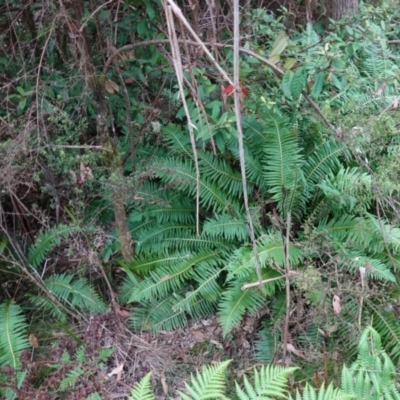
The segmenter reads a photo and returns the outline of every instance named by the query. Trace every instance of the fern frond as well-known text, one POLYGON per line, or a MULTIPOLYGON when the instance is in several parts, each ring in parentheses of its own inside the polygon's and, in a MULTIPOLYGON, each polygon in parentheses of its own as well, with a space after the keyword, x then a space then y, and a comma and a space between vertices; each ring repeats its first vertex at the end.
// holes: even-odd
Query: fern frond
POLYGON ((275 398, 276 397, 286 399, 287 397, 287 386, 289 375, 298 369, 296 368, 287 368, 274 365, 264 366, 259 369, 255 368, 254 371, 254 386, 250 383, 246 376, 244 376, 244 389, 242 389, 236 381, 236 391, 240 400, 251 400, 275 398))
POLYGON ((154 297, 162 297, 172 291, 176 291, 190 279, 195 278, 194 266, 203 264, 212 266, 218 264, 218 252, 206 248, 194 254, 186 254, 181 256, 180 259, 176 259, 176 256, 173 256, 175 263, 169 263, 165 266, 160 265, 156 270, 150 272, 148 276, 136 286, 132 288, 133 293, 130 298, 130 302, 140 301, 154 297))
POLYGON ((203 233, 212 237, 222 237, 229 241, 239 240, 237 241, 247 241, 249 236, 248 232, 248 228, 246 219, 243 215, 237 218, 233 218, 230 216, 225 214, 221 214, 212 219, 208 219, 204 224, 203 233))
POLYGON ((370 397, 357 397, 351 394, 349 394, 342 390, 337 388, 335 390, 331 383, 326 389, 323 385, 318 391, 308 384, 306 384, 305 390, 301 393, 297 390, 295 399, 290 394, 289 399, 292 400, 337 400, 360 399, 366 399, 370 397))
MULTIPOLYGON (((185 195, 195 199, 196 191, 196 175, 194 163, 192 160, 179 159, 175 158, 168 158, 158 161, 161 163, 154 166, 157 171, 157 175, 166 183, 174 186, 185 195)), ((215 183, 206 176, 202 176, 200 183, 200 204, 207 209, 219 212, 233 212, 234 215, 240 214, 243 207, 238 199, 230 196, 215 183)))
MULTIPOLYGON (((106 305, 98 294, 88 282, 86 278, 75 279, 74 275, 63 273, 65 274, 54 274, 47 278, 44 282, 48 290, 64 304, 68 307, 73 307, 79 310, 88 311, 95 313, 104 312, 108 309, 106 305)), ((32 296, 31 299, 36 305, 44 306, 49 310, 58 308, 52 303, 48 302, 43 302, 43 296, 32 296)), ((52 313, 56 313, 58 312, 53 310, 52 313)))
POLYGON ((28 327, 20 307, 12 301, 4 301, 0 306, 0 366, 8 365, 15 369, 17 369, 21 367, 20 357, 23 350, 29 347, 27 328, 28 327))
POLYGON ((60 391, 64 391, 69 388, 74 388, 79 377, 83 375, 84 374, 84 370, 83 369, 79 367, 75 367, 67 373, 64 379, 60 382, 59 389, 60 391))
POLYGON ((201 372, 198 371, 195 376, 191 376, 190 384, 185 383, 187 394, 180 392, 178 392, 183 400, 191 400, 218 399, 228 399, 225 395, 225 372, 231 360, 227 360, 216 365, 203 367, 201 372))
MULTIPOLYGON (((219 304, 219 314, 221 325, 223 329, 223 336, 225 336, 236 326, 237 326, 246 312, 253 314, 259 310, 265 303, 265 296, 259 288, 253 289, 242 290, 241 287, 243 283, 239 280, 235 280, 234 284, 233 284, 223 292, 219 304)), ((271 295, 274 290, 276 282, 272 282, 264 286, 267 286, 271 295)), ((252 281, 257 281, 256 275, 254 272, 252 281)), ((265 278, 265 274, 263 274, 263 279, 265 278)))
POLYGON ((151 385, 151 378, 152 372, 149 372, 141 379, 139 383, 137 383, 131 391, 131 395, 129 396, 128 400, 154 400, 155 398, 153 392, 152 394, 151 385))
POLYGON ((382 340, 382 343, 386 351, 391 358, 395 364, 398 364, 400 357, 400 324, 393 314, 375 305, 373 301, 368 301, 368 307, 372 312, 372 325, 374 329, 378 332, 382 340))
POLYGON ((66 238, 70 233, 81 229, 75 226, 69 226, 60 224, 56 227, 52 229, 41 234, 36 241, 36 244, 31 246, 28 253, 28 262, 36 269, 44 260, 47 254, 60 244, 62 238, 66 238))
POLYGON ((353 364, 349 370, 345 365, 342 372, 342 388, 347 392, 355 395, 359 398, 367 398, 375 400, 381 399, 385 400, 400 399, 400 393, 396 386, 396 379, 397 375, 395 366, 386 353, 382 348, 381 339, 377 331, 369 326, 362 333, 359 343, 357 360, 353 364))
POLYGON ((304 210, 305 204, 305 199, 303 191, 304 181, 304 177, 301 168, 303 161, 295 135, 288 129, 288 122, 283 118, 271 113, 264 116, 265 128, 267 131, 267 141, 265 145, 265 149, 266 161, 264 169, 265 173, 264 176, 273 200, 277 202, 279 210, 285 219, 287 212, 293 212, 300 215, 304 210))

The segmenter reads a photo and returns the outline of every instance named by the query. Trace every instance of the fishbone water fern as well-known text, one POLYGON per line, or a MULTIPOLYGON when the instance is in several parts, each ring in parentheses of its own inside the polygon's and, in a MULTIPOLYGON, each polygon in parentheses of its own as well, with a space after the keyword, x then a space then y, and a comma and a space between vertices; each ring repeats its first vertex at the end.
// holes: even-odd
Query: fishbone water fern
MULTIPOLYGON (((121 291, 121 300, 140 303, 144 308, 132 317, 132 327, 152 326, 154 330, 176 327, 187 321, 185 314, 202 316, 218 308, 225 336, 239 323, 246 312, 254 313, 263 307, 266 301, 281 290, 281 281, 272 279, 261 292, 257 289, 241 290, 244 284, 256 281, 254 256, 250 247, 241 196, 237 151, 231 139, 224 140, 223 152, 216 155, 206 150, 199 151, 199 164, 201 179, 200 197, 202 221, 200 236, 195 235, 195 208, 193 203, 196 178, 195 168, 191 153, 187 151, 187 135, 178 126, 170 125, 164 131, 164 144, 172 149, 174 158, 163 153, 153 154, 151 168, 157 178, 141 186, 142 197, 154 199, 148 208, 138 200, 130 213, 131 231, 136 240, 136 259, 130 264, 123 264, 129 275, 121 291), (160 310, 151 315, 151 310, 160 310)), ((384 226, 387 245, 397 248, 397 231, 383 222, 378 223, 366 211, 371 198, 371 177, 357 168, 347 169, 346 160, 351 160, 351 155, 342 143, 319 135, 313 141, 300 139, 290 127, 290 120, 277 109, 264 110, 260 118, 248 117, 243 120, 249 179, 249 192, 258 194, 250 199, 257 236, 257 248, 262 268, 263 279, 284 277, 279 271, 284 265, 285 255, 280 227, 289 211, 297 223, 306 222, 307 230, 289 246, 289 261, 292 268, 300 266, 308 253, 309 241, 317 243, 328 238, 333 256, 340 256, 342 271, 354 274, 367 262, 371 266, 365 278, 393 282, 394 278, 385 255, 386 248, 379 227, 384 226), (270 203, 277 212, 278 221, 265 211, 270 203), (364 206, 355 206, 362 199, 364 206), (348 214, 343 216, 344 207, 348 214)))
MULTIPOLYGON (((400 398, 399 386, 396 380, 396 370, 392 361, 382 348, 379 334, 370 325, 364 331, 359 340, 358 357, 350 368, 343 366, 341 388, 335 388, 332 383, 317 390, 307 383, 301 391, 297 389, 294 395, 288 392, 288 379, 299 368, 293 367, 289 368, 273 365, 265 366, 253 369, 254 375, 252 381, 245 376, 242 383, 235 381, 236 398, 242 400, 266 400, 276 398, 291 400, 323 400, 378 399, 387 400, 400 398)), ((178 393, 183 400, 229 399, 226 394, 225 374, 230 361, 226 361, 212 366, 204 366, 201 372, 197 372, 195 376, 191 376, 190 383, 185 383, 186 391, 178 393)), ((150 372, 132 390, 130 400, 143 399, 150 400, 154 399, 151 389, 150 372)))
POLYGON ((8 365, 17 370, 21 365, 20 358, 22 350, 23 350, 29 347, 28 335, 27 330, 28 326, 22 311, 21 307, 16 304, 12 301, 6 301, 0 305, 0 367, 8 365))

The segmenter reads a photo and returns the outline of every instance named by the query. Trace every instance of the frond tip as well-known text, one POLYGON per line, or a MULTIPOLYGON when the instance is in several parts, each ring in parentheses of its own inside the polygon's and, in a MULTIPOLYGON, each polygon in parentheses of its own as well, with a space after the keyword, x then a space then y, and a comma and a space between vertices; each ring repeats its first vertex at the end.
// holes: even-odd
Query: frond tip
POLYGON ((188 395, 178 392, 183 400, 188 400, 217 399, 228 399, 224 394, 225 390, 225 372, 227 367, 231 361, 229 360, 213 366, 204 366, 201 372, 197 372, 195 377, 192 375, 190 385, 186 383, 185 384, 188 395))
POLYGON ((24 317, 21 313, 21 308, 11 300, 0 304, 0 367, 7 365, 9 365, 15 369, 19 368, 21 366, 20 357, 22 350, 28 348, 29 344, 27 330, 27 325, 24 317))
POLYGON ((131 394, 128 400, 154 400, 154 396, 151 389, 150 380, 152 373, 153 372, 150 372, 144 376, 138 384, 137 383, 133 389, 132 388, 131 394))

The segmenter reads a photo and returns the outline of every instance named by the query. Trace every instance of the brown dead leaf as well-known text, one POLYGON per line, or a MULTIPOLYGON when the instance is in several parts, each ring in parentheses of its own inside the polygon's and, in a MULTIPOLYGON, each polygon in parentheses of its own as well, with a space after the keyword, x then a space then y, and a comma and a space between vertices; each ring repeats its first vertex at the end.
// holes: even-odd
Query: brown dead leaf
POLYGON ((29 336, 29 341, 30 345, 34 348, 38 348, 39 347, 39 343, 38 340, 35 335, 31 333, 29 336))
POLYGON ((119 380, 121 379, 122 371, 124 366, 123 362, 116 367, 109 373, 108 372, 107 376, 110 377, 114 375, 117 375, 117 380, 119 380))
POLYGON ((107 80, 105 83, 105 88, 108 93, 113 94, 117 93, 119 92, 119 88, 117 84, 111 80, 107 80))
POLYGON ((128 318, 130 315, 129 311, 125 310, 126 309, 121 309, 119 305, 116 305, 116 311, 119 316, 124 319, 128 318))
MULTIPOLYGON (((369 264, 367 264, 367 267, 361 267, 359 268, 361 280, 361 284, 363 288, 365 284, 365 275, 366 271, 368 268, 369 264)), ((369 269, 371 269, 370 267, 369 269)))
POLYGON ((161 371, 161 382, 164 394, 167 396, 168 392, 168 386, 166 380, 165 374, 164 371, 161 371))
POLYGON ((287 343, 286 348, 289 353, 293 353, 295 355, 303 359, 307 359, 307 357, 300 351, 295 348, 291 343, 287 343))
POLYGON ((200 340, 204 340, 204 334, 200 331, 196 330, 192 330, 191 332, 193 335, 194 336, 198 339, 200 340))
POLYGON ((169 279, 171 277, 168 275, 166 275, 160 279, 159 282, 163 282, 169 279))
POLYGON ((382 94, 382 93, 386 87, 387 85, 387 83, 385 82, 383 83, 382 83, 374 93, 376 95, 378 95, 382 94))
POLYGON ((332 304, 334 311, 334 312, 336 315, 340 314, 341 310, 341 301, 339 296, 335 295, 333 297, 332 304))

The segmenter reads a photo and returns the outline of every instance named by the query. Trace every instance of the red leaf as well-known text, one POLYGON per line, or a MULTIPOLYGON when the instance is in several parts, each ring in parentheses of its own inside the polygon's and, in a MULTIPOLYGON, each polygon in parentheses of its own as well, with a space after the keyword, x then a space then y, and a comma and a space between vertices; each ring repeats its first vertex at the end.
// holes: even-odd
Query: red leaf
MULTIPOLYGON (((235 90, 233 85, 230 84, 226 87, 224 87, 222 92, 223 96, 228 97, 232 95, 233 95, 234 91, 235 90)), ((240 83, 240 85, 241 93, 242 93, 244 97, 246 97, 248 96, 248 92, 243 83, 240 83)))

